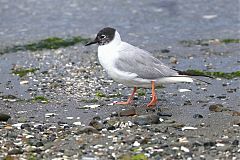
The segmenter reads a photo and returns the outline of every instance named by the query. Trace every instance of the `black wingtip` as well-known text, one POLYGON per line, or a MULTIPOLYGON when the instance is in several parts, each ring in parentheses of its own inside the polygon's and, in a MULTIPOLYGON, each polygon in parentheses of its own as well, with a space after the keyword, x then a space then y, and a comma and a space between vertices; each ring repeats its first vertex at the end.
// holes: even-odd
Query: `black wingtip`
POLYGON ((202 74, 191 72, 191 70, 189 71, 190 70, 185 71, 181 71, 176 69, 171 68, 176 71, 177 71, 179 75, 185 75, 190 76, 194 76, 207 77, 212 79, 216 79, 213 77, 208 75, 202 74))

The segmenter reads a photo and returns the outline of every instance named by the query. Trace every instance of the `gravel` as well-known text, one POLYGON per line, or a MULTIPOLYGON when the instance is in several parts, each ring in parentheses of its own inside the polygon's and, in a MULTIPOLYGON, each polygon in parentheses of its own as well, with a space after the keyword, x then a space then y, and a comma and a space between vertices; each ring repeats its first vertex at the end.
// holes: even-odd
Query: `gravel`
MULTIPOLYGON (((0 105, 1 109, 0 118, 0 159, 82 159, 86 160, 115 159, 134 159, 138 160, 153 159, 240 159, 240 155, 239 86, 240 78, 228 79, 206 79, 211 85, 198 82, 167 85, 157 89, 158 98, 158 105, 153 109, 144 109, 150 100, 151 91, 143 88, 134 98, 134 102, 130 105, 124 106, 115 104, 112 102, 126 100, 131 89, 116 83, 109 77, 98 62, 95 47, 87 48, 80 44, 66 48, 31 51, 20 51, 16 53, 9 53, 0 56, 0 105), (21 77, 12 72, 17 68, 27 69, 32 71, 21 77)), ((225 1, 213 1, 206 3, 202 1, 191 2, 153 1, 144 2, 118 1, 105 1, 114 6, 110 9, 101 1, 95 3, 82 1, 60 2, 37 1, 33 0, 24 2, 6 1, 1 2, 1 17, 4 22, 0 26, 1 46, 8 46, 34 41, 51 36, 67 37, 82 34, 87 37, 92 37, 99 29, 108 24, 117 28, 123 35, 124 40, 148 50, 165 63, 180 70, 197 69, 212 71, 231 72, 239 70, 239 43, 222 44, 219 40, 214 40, 210 43, 200 44, 200 40, 188 47, 180 44, 179 40, 199 39, 232 38, 240 38, 237 34, 239 26, 236 20, 238 16, 238 10, 234 2, 225 4, 225 1), (105 16, 115 11, 113 16, 105 16)))

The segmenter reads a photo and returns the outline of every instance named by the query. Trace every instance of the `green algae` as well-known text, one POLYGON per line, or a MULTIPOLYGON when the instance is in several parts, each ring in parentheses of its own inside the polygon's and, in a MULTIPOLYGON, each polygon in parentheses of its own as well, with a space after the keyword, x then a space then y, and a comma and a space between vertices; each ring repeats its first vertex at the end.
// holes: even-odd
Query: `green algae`
POLYGON ((0 95, 0 99, 1 99, 8 102, 31 102, 36 103, 34 102, 41 103, 49 103, 49 101, 46 97, 42 96, 36 96, 30 99, 21 99, 13 95, 0 95))
POLYGON ((12 72, 12 73, 19 76, 19 77, 23 77, 29 73, 33 73, 38 70, 40 69, 36 68, 18 68, 14 69, 13 67, 12 72))
POLYGON ((140 88, 140 89, 137 90, 137 95, 140 96, 145 96, 146 95, 146 91, 145 90, 140 88))
POLYGON ((103 97, 108 98, 112 98, 119 97, 122 95, 120 93, 112 94, 106 95, 108 94, 102 93, 104 92, 97 91, 95 95, 97 96, 95 97, 101 98, 105 98, 103 97))
POLYGON ((95 93, 96 97, 100 98, 105 97, 107 97, 107 95, 99 91, 97 93, 96 91, 96 95, 95 93))
POLYGON ((222 43, 240 43, 240 39, 223 39, 219 41, 222 43))
POLYGON ((91 39, 87 38, 84 38, 80 36, 76 36, 74 37, 66 38, 52 37, 38 41, 39 42, 28 43, 30 44, 16 45, 11 47, 7 47, 0 51, 0 54, 3 54, 11 52, 24 51, 28 51, 26 50, 32 51, 36 51, 46 49, 54 49, 63 48, 75 45, 75 44, 80 43, 84 44, 88 42, 91 39))
POLYGON ((30 102, 36 102, 45 103, 49 103, 49 101, 46 97, 42 96, 36 96, 30 100, 32 101, 30 102))
POLYGON ((131 160, 147 160, 148 159, 147 156, 142 153, 135 155, 131 157, 131 160))
POLYGON ((147 156, 142 153, 140 153, 135 155, 125 154, 119 157, 120 160, 148 160, 147 156))
POLYGON ((234 79, 232 78, 240 77, 240 71, 231 72, 227 73, 223 72, 211 72, 207 71, 195 70, 186 70, 188 71, 183 71, 186 73, 195 75, 204 76, 209 76, 217 78, 234 79))

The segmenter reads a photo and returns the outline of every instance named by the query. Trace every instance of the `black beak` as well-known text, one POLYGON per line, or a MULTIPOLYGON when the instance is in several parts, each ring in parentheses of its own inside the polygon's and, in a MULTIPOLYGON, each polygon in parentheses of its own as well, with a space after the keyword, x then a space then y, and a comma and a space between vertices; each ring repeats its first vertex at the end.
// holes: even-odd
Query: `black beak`
POLYGON ((89 42, 84 46, 87 46, 98 43, 97 39, 94 40, 89 42))

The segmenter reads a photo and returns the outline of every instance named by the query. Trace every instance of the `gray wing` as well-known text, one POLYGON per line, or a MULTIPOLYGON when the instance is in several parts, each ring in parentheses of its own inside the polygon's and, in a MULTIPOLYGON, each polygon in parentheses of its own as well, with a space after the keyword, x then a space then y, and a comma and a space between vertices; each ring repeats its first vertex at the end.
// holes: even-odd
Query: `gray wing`
POLYGON ((115 67, 120 70, 123 71, 137 74, 137 77, 145 79, 155 79, 172 76, 176 76, 179 74, 178 73, 162 63, 161 61, 154 57, 149 53, 139 48, 138 48, 126 43, 124 43, 124 44, 119 51, 120 57, 119 55, 119 59, 115 62, 115 67))

